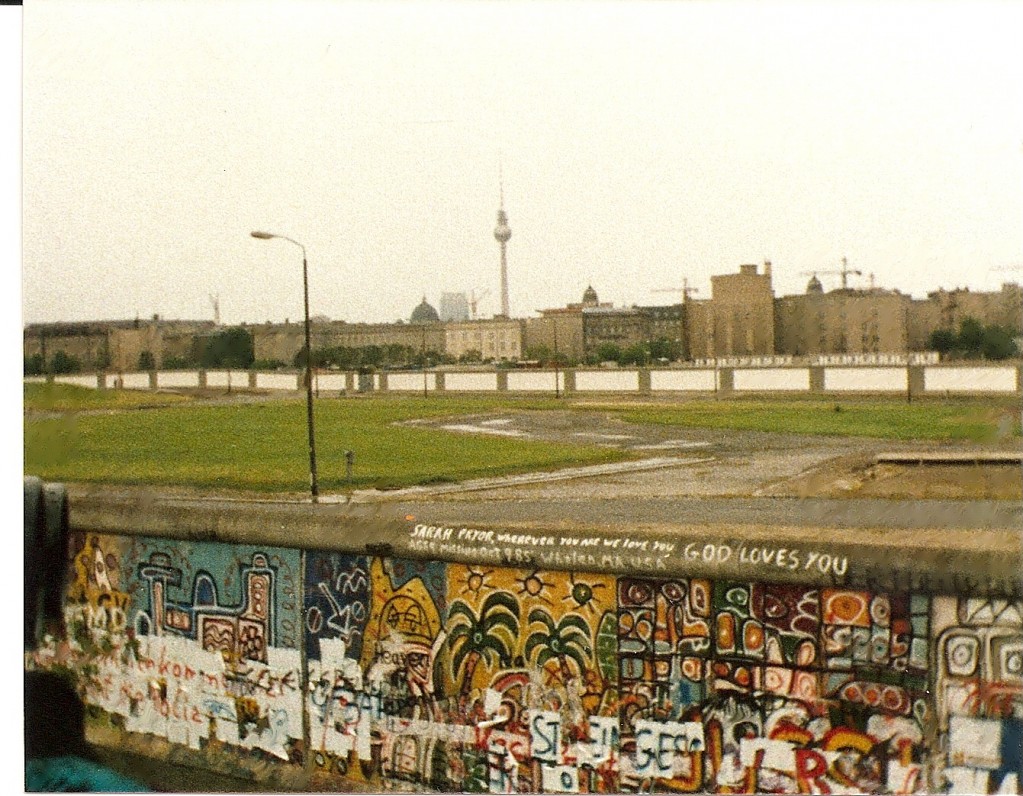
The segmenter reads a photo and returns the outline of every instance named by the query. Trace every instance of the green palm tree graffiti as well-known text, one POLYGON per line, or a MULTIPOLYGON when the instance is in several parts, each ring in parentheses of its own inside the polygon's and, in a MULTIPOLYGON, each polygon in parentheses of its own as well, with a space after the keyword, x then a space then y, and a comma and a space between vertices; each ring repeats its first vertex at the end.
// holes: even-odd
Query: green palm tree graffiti
POLYGON ((460 694, 468 694, 476 667, 481 660, 506 666, 510 665, 512 652, 519 630, 519 606, 515 598, 504 592, 494 592, 485 599, 477 616, 469 605, 461 600, 454 601, 449 611, 449 635, 448 642, 452 651, 452 674, 457 678, 459 670, 465 665, 460 694))
POLYGON ((527 659, 531 658, 536 650, 536 665, 542 668, 551 660, 557 660, 562 681, 567 683, 573 675, 568 663, 571 659, 577 666, 580 677, 586 671, 588 658, 592 655, 589 628, 585 620, 577 614, 566 614, 556 624, 548 612, 541 608, 537 608, 529 613, 529 625, 539 624, 543 626, 529 634, 525 644, 525 654, 527 659))

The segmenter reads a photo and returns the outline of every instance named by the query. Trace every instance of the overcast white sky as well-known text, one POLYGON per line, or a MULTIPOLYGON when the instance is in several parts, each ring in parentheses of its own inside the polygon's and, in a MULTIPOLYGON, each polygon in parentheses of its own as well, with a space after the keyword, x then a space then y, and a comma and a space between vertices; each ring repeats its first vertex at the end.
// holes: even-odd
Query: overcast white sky
POLYGON ((424 294, 436 305, 442 291, 490 291, 479 307, 488 315, 499 309, 499 248, 493 237, 503 163, 505 204, 513 233, 508 248, 512 315, 578 300, 588 283, 615 304, 671 303, 678 296, 652 291, 688 283, 709 298, 709 275, 772 259, 776 295, 803 292, 807 271, 837 269, 843 256, 879 284, 921 296, 939 286, 991 290, 1023 273, 991 270, 1023 263, 1023 3, 852 4, 700 2, 390 2, 27 0, 23 13, 23 310, 25 322, 135 317, 212 318, 209 294, 218 294, 224 323, 301 317, 301 251, 285 242, 253 240, 248 232, 261 228, 295 238, 308 247, 312 312, 355 322, 405 319, 424 294))

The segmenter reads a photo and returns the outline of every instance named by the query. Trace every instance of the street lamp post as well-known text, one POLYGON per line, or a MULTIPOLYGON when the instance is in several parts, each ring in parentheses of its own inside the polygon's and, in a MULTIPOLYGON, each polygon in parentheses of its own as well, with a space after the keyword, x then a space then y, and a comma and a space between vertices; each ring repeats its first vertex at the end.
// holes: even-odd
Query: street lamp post
POLYGON ((558 343, 557 326, 557 317, 553 318, 553 335, 554 357, 555 381, 555 395, 556 399, 560 399, 560 369, 558 343))
POLYGON ((303 261, 303 273, 306 367, 305 380, 307 400, 307 419, 311 498, 313 503, 318 502, 319 491, 318 486, 315 447, 311 343, 309 304, 309 296, 306 251, 304 245, 288 237, 261 231, 252 231, 251 236, 258 239, 267 240, 276 238, 288 241, 300 247, 302 251, 303 261))
POLYGON ((427 362, 426 353, 426 327, 424 322, 422 328, 421 357, 422 361, 423 383, 423 397, 428 398, 427 362))

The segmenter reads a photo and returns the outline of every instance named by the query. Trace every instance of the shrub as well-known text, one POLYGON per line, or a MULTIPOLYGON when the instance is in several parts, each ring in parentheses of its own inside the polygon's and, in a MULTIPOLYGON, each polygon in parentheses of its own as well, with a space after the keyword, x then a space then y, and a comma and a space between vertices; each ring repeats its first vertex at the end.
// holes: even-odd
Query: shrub
POLYGON ((75 373, 79 371, 81 367, 80 361, 75 356, 68 354, 63 350, 59 350, 54 355, 50 363, 50 371, 55 374, 64 374, 75 373))

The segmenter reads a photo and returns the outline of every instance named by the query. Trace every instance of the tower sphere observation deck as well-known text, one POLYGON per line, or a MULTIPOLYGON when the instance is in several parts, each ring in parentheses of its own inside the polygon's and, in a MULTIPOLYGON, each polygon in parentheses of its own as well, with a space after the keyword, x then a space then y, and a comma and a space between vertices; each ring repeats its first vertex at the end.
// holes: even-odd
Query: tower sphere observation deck
POLYGON ((497 215, 497 225, 494 231, 494 236, 497 241, 503 244, 507 242, 510 238, 512 233, 508 223, 507 216, 504 210, 500 209, 497 215))

